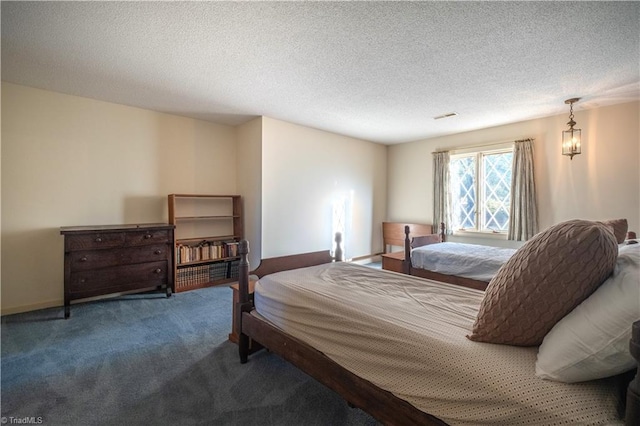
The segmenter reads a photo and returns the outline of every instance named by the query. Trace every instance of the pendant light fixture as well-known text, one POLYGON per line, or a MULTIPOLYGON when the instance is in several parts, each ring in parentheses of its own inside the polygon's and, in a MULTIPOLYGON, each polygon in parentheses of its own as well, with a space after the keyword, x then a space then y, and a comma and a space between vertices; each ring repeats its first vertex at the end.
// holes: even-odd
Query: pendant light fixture
POLYGON ((570 104, 570 111, 569 120, 567 123, 569 129, 562 132, 562 154, 570 156, 571 161, 573 156, 581 153, 581 129, 575 129, 576 122, 574 121, 573 108, 574 103, 580 100, 580 98, 572 98, 565 101, 565 104, 570 104))

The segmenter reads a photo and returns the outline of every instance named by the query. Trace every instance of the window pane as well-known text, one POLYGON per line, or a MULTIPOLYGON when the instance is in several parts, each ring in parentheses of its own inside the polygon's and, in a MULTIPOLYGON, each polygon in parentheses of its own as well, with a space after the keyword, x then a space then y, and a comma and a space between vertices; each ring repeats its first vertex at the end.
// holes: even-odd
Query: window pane
POLYGON ((475 188, 476 168, 476 161, 475 157, 468 156, 451 159, 450 164, 452 199, 452 221, 453 229, 476 229, 476 192, 475 188))
POLYGON ((483 167, 484 185, 483 183, 484 203, 482 210, 483 230, 504 231, 508 230, 510 211, 510 200, 512 157, 512 152, 506 153, 483 155, 483 167))

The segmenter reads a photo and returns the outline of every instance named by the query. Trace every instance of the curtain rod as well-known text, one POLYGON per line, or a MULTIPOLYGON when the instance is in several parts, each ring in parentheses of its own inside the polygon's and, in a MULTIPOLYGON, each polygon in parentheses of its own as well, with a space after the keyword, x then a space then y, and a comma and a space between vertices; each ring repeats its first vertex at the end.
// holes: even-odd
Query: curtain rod
POLYGON ((454 151, 458 150, 467 149, 496 146, 503 145, 509 143, 521 142, 528 141, 532 141, 536 139, 532 138, 526 138, 524 139, 512 140, 497 142, 481 144, 464 146, 459 147, 455 147, 447 149, 437 150, 431 153, 433 154, 450 151, 454 151))

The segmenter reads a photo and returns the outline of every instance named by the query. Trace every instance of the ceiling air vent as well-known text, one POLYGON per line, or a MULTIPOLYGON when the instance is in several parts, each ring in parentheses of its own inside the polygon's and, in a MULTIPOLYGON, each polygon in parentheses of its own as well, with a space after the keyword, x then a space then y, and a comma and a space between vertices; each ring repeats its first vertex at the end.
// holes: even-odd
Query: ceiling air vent
POLYGON ((459 115, 458 114, 454 112, 449 112, 451 113, 448 113, 434 117, 434 120, 437 120, 446 118, 451 117, 459 115))

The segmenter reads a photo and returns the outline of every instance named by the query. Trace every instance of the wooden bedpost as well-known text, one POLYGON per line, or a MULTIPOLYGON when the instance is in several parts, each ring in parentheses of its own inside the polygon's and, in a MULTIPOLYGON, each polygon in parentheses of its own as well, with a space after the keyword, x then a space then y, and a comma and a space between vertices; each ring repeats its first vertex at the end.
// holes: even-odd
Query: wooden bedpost
POLYGON ((343 250, 341 246, 342 239, 342 235, 340 232, 336 232, 335 237, 336 248, 334 252, 334 261, 337 262, 343 261, 343 250))
POLYGON ((405 235, 404 250, 403 273, 410 275, 411 263, 411 250, 410 227, 407 225, 405 225, 404 230, 405 235))
POLYGON ((636 425, 640 424, 640 321, 635 321, 632 327, 632 337, 630 343, 630 352, 635 359, 638 365, 638 370, 634 379, 630 383, 628 387, 627 394, 625 422, 626 426, 636 425))
POLYGON ((446 232, 446 228, 444 222, 441 222, 440 225, 440 231, 439 233, 441 242, 445 242, 446 232))
POLYGON ((238 316, 235 321, 238 325, 239 335, 239 354, 241 363, 246 363, 248 359, 249 349, 249 337, 242 333, 242 313, 251 309, 251 304, 249 300, 249 265, 248 256, 249 250, 248 241, 244 240, 240 240, 238 248, 238 252, 240 257, 239 266, 239 276, 238 280, 239 288, 239 301, 236 311, 238 316))

